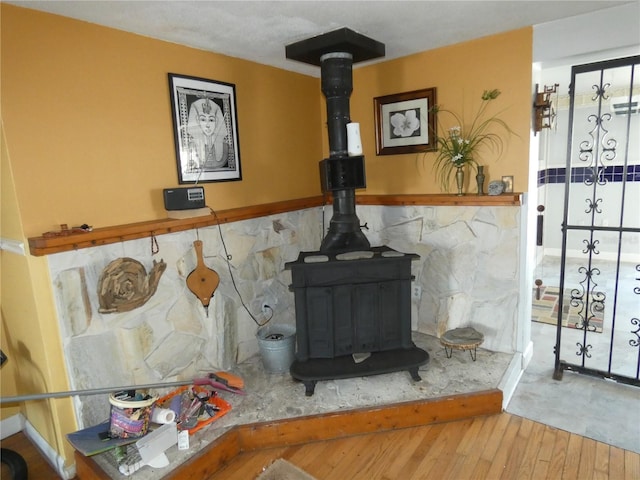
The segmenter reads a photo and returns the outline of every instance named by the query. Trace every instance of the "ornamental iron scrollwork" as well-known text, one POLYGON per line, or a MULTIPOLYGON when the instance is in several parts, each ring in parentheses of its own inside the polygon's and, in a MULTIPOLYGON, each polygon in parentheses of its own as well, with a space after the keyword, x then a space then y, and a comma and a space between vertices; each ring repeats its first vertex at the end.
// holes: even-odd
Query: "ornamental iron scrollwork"
POLYGON ((640 320, 637 318, 632 318, 630 321, 631 324, 637 327, 636 329, 631 331, 631 333, 636 335, 635 339, 633 338, 629 340, 629 345, 633 347, 637 347, 640 346, 640 320))
POLYGON ((591 358, 590 350, 592 347, 592 345, 583 345, 579 342, 575 344, 578 348, 578 350, 576 353, 577 356, 582 356, 587 358, 591 358))
MULTIPOLYGON (((633 347, 640 347, 640 319, 633 317, 630 321, 631 324, 637 328, 629 332, 637 337, 629 339, 629 345, 633 347)), ((633 288, 633 292, 638 295, 640 295, 640 286, 636 286, 633 288)), ((640 263, 634 268, 640 273, 640 263)), ((640 282, 640 277, 636 277, 636 281, 640 282)))
POLYGON ((604 173, 604 160, 611 161, 615 159, 617 154, 617 140, 612 138, 608 138, 609 132, 604 126, 604 121, 609 122, 613 116, 609 113, 605 113, 599 116, 594 114, 588 116, 587 118, 590 123, 595 123, 593 129, 587 132, 590 138, 581 142, 580 145, 578 158, 583 162, 588 162, 588 166, 592 168, 590 176, 585 177, 584 183, 591 186, 594 182, 603 185, 607 183, 604 173), (597 143, 599 138, 601 153, 599 157, 594 156, 594 148, 597 143))
POLYGON ((592 101, 598 101, 598 114, 592 114, 587 117, 588 122, 594 124, 592 130, 588 132, 590 139, 584 140, 579 144, 579 153, 578 157, 582 162, 586 162, 591 169, 591 175, 585 176, 584 181, 585 185, 592 185, 596 183, 603 186, 606 182, 603 160, 610 161, 616 159, 617 139, 608 138, 609 132, 605 127, 605 122, 610 122, 613 116, 609 113, 602 113, 600 108, 603 100, 608 100, 607 91, 611 85, 607 83, 603 85, 594 85, 592 86, 596 91, 592 98, 592 101), (594 156, 594 152, 595 146, 600 144, 600 156, 594 156))
MULTIPOLYGON (((624 95, 630 102, 637 87, 634 75, 640 65, 640 55, 631 57, 573 66, 569 87, 570 103, 564 198, 564 216, 561 226, 563 238, 559 289, 567 294, 564 300, 570 304, 559 313, 556 336, 554 379, 561 380, 563 370, 569 370, 640 386, 640 319, 635 311, 628 312, 627 302, 629 295, 640 295, 640 283, 620 289, 621 262, 627 233, 640 233, 636 224, 628 225, 629 214, 625 214, 625 207, 636 209, 628 195, 627 182, 635 182, 629 162, 635 160, 629 156, 629 119, 618 115, 630 115, 609 104, 618 96, 624 95), (582 362, 568 362, 561 359, 563 330, 565 326, 580 331, 575 353, 582 362), (623 335, 623 344, 632 346, 638 358, 634 376, 627 375, 627 354, 614 353, 615 340, 623 335), (601 270, 595 267, 602 250, 605 256, 609 255, 614 232, 617 237, 618 251, 615 266, 610 266, 605 257, 601 266, 607 281, 600 280, 601 270), (568 266, 567 253, 582 250, 581 260, 571 276, 565 275, 568 266), (618 318, 631 328, 619 329, 618 318), (618 214, 621 218, 610 221, 609 216, 618 214), (560 322, 560 315, 566 315, 566 322, 560 322), (615 79, 615 86, 604 80, 615 79), (608 309, 606 320, 604 314, 605 302, 608 309), (572 285, 567 285, 566 278, 571 278, 572 285), (609 276, 615 268, 614 279, 609 276), (593 92, 585 94, 590 87, 593 92), (628 71, 629 78, 623 78, 628 71)), ((640 282, 640 274, 631 277, 640 282)), ((640 273, 640 264, 634 270, 640 273)))
POLYGON ((586 199, 585 202, 586 202, 588 206, 586 210, 585 209, 585 213, 602 213, 602 210, 599 205, 602 201, 602 199, 598 199, 594 200, 590 199, 586 199))
POLYGON ((607 83, 603 85, 593 85, 592 88, 596 90, 596 91, 592 97, 592 101, 594 101, 594 102, 599 99, 606 100, 610 98, 607 94, 607 89, 610 88, 611 84, 607 83))
MULTIPOLYGON (((609 137, 609 130, 605 127, 612 118, 609 112, 602 113, 602 102, 609 98, 608 91, 611 84, 591 85, 595 92, 591 100, 597 103, 598 112, 587 116, 588 123, 593 124, 593 128, 587 133, 589 138, 579 143, 578 160, 587 163, 583 180, 584 185, 594 187, 592 198, 585 199, 587 206, 585 213, 593 215, 602 213, 602 198, 597 198, 595 192, 596 186, 603 186, 607 184, 604 161, 612 161, 616 156, 617 141, 609 137)), ((584 279, 580 282, 580 287, 571 291, 570 305, 578 311, 578 321, 574 323, 574 328, 583 330, 585 333, 598 331, 593 321, 597 314, 601 314, 604 310, 604 305, 606 293, 596 290, 597 284, 594 280, 594 276, 600 275, 600 269, 581 267, 577 270, 584 275, 584 279)), ((599 240, 593 238, 593 233, 589 239, 582 240, 585 246, 583 253, 588 254, 590 266, 592 255, 599 254, 598 246, 599 240)), ((593 347, 586 345, 578 344, 579 350, 576 355, 590 358, 589 350, 593 347)))
POLYGON ((579 271, 585 274, 585 279, 580 282, 581 288, 575 288, 571 290, 570 305, 578 310, 578 316, 580 320, 574 324, 574 328, 596 333, 597 328, 593 323, 594 318, 600 318, 604 310, 606 295, 604 292, 596 290, 598 284, 593 280, 593 276, 601 274, 598 268, 587 269, 581 266, 579 271), (588 279, 589 290, 585 289, 584 284, 588 279))
POLYGON ((596 247, 599 242, 599 240, 595 239, 596 240, 589 241, 585 238, 583 241, 586 245, 585 249, 581 252, 585 253, 591 252, 594 254, 599 254, 599 252, 596 247))

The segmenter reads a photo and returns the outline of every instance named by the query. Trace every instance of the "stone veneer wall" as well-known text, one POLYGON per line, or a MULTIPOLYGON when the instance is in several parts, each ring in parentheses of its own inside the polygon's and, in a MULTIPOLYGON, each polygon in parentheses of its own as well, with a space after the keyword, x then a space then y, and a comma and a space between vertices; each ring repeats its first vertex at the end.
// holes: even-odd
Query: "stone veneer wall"
MULTIPOLYGON (((153 256, 150 239, 144 239, 50 255, 49 264, 70 380, 73 390, 187 380, 211 371, 233 369, 234 365, 258 353, 255 320, 263 323, 262 305, 267 304, 273 308, 273 323, 295 324, 294 300, 289 288, 291 277, 284 264, 297 258, 299 251, 317 251, 323 236, 323 216, 327 227, 331 210, 317 208, 156 237, 159 252, 153 256), (112 261, 122 257, 137 259, 150 271, 154 260, 168 263, 156 293, 145 305, 126 313, 98 313, 98 282, 103 269, 112 261), (221 280, 212 300, 207 317, 199 301, 186 287, 186 276, 197 266, 192 242, 197 239, 203 240, 205 263, 217 272, 221 280)), ((436 207, 422 206, 400 207, 358 206, 358 215, 372 246, 387 245, 399 251, 415 253, 421 256, 412 266, 415 279, 412 298, 412 328, 435 337, 452 328, 471 325, 485 334, 484 349, 515 353, 519 287, 521 207, 436 207)), ((79 426, 92 425, 107 419, 109 407, 104 395, 74 396, 79 426)))
POLYGON ((516 349, 516 332, 520 274, 520 207, 413 207, 360 207, 358 211, 362 223, 367 222, 369 229, 367 235, 372 245, 384 244, 399 251, 417 253, 421 258, 412 267, 415 278, 412 299, 413 305, 412 328, 423 333, 439 337, 447 330, 463 326, 472 326, 485 334, 483 348, 512 354, 516 349))

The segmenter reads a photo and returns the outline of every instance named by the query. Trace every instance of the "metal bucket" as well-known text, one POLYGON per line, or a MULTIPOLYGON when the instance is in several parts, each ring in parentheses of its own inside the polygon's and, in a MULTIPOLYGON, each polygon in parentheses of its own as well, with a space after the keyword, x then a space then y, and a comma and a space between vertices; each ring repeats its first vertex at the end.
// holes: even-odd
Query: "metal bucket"
POLYGON ((269 325, 259 329, 256 335, 264 367, 267 372, 274 373, 287 373, 295 358, 295 327, 288 325, 269 325))

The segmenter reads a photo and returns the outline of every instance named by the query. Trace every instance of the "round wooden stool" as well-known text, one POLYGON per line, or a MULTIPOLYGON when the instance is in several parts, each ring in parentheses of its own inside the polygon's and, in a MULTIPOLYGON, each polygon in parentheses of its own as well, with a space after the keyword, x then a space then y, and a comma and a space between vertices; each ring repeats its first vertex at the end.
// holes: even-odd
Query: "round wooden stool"
POLYGON ((451 358, 454 349, 461 350, 468 350, 474 362, 476 359, 477 347, 484 342, 484 335, 471 327, 465 327, 446 331, 439 340, 444 347, 447 358, 451 358))

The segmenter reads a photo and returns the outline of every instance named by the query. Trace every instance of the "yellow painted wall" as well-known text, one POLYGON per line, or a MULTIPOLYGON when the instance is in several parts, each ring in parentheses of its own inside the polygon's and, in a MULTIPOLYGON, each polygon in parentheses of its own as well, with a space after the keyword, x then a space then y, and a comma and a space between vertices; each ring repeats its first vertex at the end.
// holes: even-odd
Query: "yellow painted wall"
MULTIPOLYGON (((18 210, 13 188, 12 178, 6 150, 2 125, 0 125, 0 235, 5 239, 21 241, 19 216, 17 214, 18 210)), ((18 395, 16 380, 16 359, 6 325, 4 317, 4 308, 2 299, 4 298, 4 286, 10 283, 11 279, 2 274, 8 270, 3 266, 5 256, 14 254, 0 251, 0 319, 1 323, 0 336, 0 347, 8 358, 0 373, 0 395, 4 397, 18 395)), ((20 413, 20 405, 8 405, 2 407, 0 411, 0 421, 20 413)))
MULTIPOLYGON (((2 372, 2 397, 37 393, 69 390, 60 339, 59 324, 56 316, 46 258, 23 256, 12 252, 2 251, 0 255, 1 268, 0 273, 2 320, 2 349, 10 357, 2 372)), ((63 434, 77 429, 71 399, 66 399, 31 401, 20 405, 8 403, 1 408, 2 420, 21 411, 43 438, 66 459, 71 459, 73 452, 63 434)), ((27 243, 22 231, 10 160, 6 147, 4 132, 2 128, 0 156, 1 160, 1 238, 27 243)))
POLYGON ((37 236, 64 223, 70 226, 86 223, 98 228, 166 217, 162 199, 162 189, 178 185, 168 78, 168 72, 200 77, 235 84, 243 181, 206 184, 205 193, 208 205, 217 210, 317 195, 320 191, 317 164, 322 155, 321 137, 318 131, 321 101, 318 79, 66 18, 2 4, 2 111, 24 229, 27 237, 37 236))
MULTIPOLYGON (((376 156, 373 97, 436 87, 437 91, 437 103, 457 113, 465 112, 467 119, 478 108, 483 90, 497 88, 503 92, 490 106, 489 113, 506 109, 501 116, 517 134, 509 140, 507 147, 499 159, 490 154, 477 159, 479 163, 485 165, 486 186, 490 180, 500 180, 502 175, 514 175, 514 190, 522 192, 527 190, 529 139, 531 104, 532 28, 526 28, 424 52, 396 60, 354 69, 354 90, 351 100, 351 120, 360 123, 364 154, 366 158, 367 190, 358 192, 370 194, 425 193, 440 193, 441 189, 436 180, 432 167, 435 157, 435 153, 376 156)), ((476 193, 475 180, 473 180, 467 192, 476 193)))

